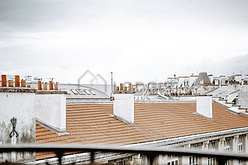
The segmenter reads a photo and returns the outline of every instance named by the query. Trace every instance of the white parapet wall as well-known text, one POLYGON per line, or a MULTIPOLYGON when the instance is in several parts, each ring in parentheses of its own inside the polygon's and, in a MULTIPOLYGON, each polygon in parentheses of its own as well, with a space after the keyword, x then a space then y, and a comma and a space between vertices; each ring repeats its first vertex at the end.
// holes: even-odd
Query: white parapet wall
POLYGON ((207 118, 212 119, 213 115, 212 114, 212 97, 210 96, 200 96, 196 98, 196 110, 197 114, 201 115, 207 118))
MULTIPOLYGON (((5 88, 0 87, 0 145, 3 144, 32 144, 36 143, 35 115, 35 106, 34 102, 35 98, 35 89, 19 88, 13 88, 3 87, 5 88)), ((7 161, 11 162, 26 160, 35 160, 35 153, 15 153, 0 153, 0 163, 7 161)))
POLYGON ((114 115, 130 123, 134 123, 134 94, 125 94, 121 93, 123 94, 114 94, 114 115))
POLYGON ((238 104, 241 105, 241 108, 248 108, 248 92, 240 92, 238 95, 238 104))
POLYGON ((47 91, 40 91, 36 93, 35 98, 35 107, 36 115, 35 113, 37 123, 56 133, 60 135, 65 134, 66 134, 66 95, 65 93, 61 93, 61 91, 55 91, 48 93, 45 92, 47 91))
POLYGON ((242 88, 242 92, 248 92, 248 85, 243 85, 242 88))

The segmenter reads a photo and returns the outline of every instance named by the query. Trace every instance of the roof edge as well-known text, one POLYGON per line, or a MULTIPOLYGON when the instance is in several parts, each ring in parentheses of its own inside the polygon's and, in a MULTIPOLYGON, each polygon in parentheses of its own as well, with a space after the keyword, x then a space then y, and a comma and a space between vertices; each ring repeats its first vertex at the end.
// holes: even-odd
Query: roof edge
POLYGON ((37 118, 36 119, 36 123, 41 126, 55 133, 60 136, 63 135, 67 135, 70 134, 63 129, 64 130, 62 130, 58 128, 56 128, 45 122, 37 118))
POLYGON ((137 126, 133 123, 130 123, 130 122, 126 120, 121 117, 114 115, 110 114, 109 116, 116 119, 129 125, 134 127, 137 126))
POLYGON ((146 142, 142 143, 130 144, 124 146, 132 146, 136 147, 141 146, 145 146, 162 147, 166 147, 178 145, 182 145, 191 143, 195 143, 210 140, 214 140, 222 138, 225 138, 237 135, 248 134, 248 127, 242 127, 238 128, 230 129, 218 131, 192 135, 177 137, 173 138, 163 139, 155 141, 146 142))

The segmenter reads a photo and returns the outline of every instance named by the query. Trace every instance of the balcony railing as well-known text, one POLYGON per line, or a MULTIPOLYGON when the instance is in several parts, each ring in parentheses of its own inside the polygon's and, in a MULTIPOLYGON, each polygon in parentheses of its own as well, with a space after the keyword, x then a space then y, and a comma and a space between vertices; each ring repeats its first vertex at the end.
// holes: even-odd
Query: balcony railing
POLYGON ((33 144, 35 145, 0 145, 0 152, 14 152, 12 151, 19 152, 54 152, 57 156, 59 160, 59 164, 61 165, 62 163, 62 157, 65 152, 90 152, 90 164, 94 164, 94 158, 96 153, 98 152, 117 153, 126 153, 139 154, 146 155, 149 159, 151 165, 153 162, 155 157, 159 155, 168 155, 187 156, 210 157, 216 158, 218 165, 224 165, 227 160, 233 160, 231 159, 241 160, 245 161, 248 160, 248 155, 243 153, 234 153, 218 152, 198 150, 189 150, 178 148, 170 148, 162 149, 139 147, 128 147, 118 146, 86 145, 37 145, 33 144))

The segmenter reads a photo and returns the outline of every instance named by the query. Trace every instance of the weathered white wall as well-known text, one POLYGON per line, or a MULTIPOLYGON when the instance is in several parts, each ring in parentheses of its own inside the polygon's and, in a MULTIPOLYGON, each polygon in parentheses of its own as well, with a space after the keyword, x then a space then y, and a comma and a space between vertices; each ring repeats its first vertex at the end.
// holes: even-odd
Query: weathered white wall
POLYGON ((241 105, 242 108, 248 108, 248 92, 242 92, 238 94, 238 104, 241 105))
POLYGON ((149 95, 146 97, 150 100, 157 100, 158 99, 158 95, 149 95))
POLYGON ((196 80, 198 77, 192 77, 192 75, 189 79, 189 86, 193 86, 192 85, 196 80))
POLYGON ((208 118, 212 118, 212 98, 208 96, 200 96, 202 97, 197 97, 196 100, 196 112, 208 118))
POLYGON ((241 89, 242 86, 239 84, 228 84, 228 94, 229 94, 236 91, 241 89))
POLYGON ((248 92, 248 85, 243 85, 242 88, 242 92, 248 92))
POLYGON ((242 76, 241 75, 239 76, 235 76, 235 80, 239 82, 243 81, 242 80, 242 76))
POLYGON ((134 94, 114 94, 114 115, 115 115, 131 123, 134 123, 134 94))
POLYGON ((198 94, 201 93, 199 94, 203 95, 208 92, 214 90, 215 87, 210 85, 204 86, 206 85, 202 85, 199 89, 198 87, 198 94))
MULTIPOLYGON (((0 144, 26 144, 35 143, 36 139, 35 126, 35 109, 34 105, 35 93, 17 92, 0 92, 0 144), (10 120, 14 117, 17 119, 16 127, 15 129, 18 134, 18 137, 16 137, 16 133, 11 139, 10 133, 14 130, 10 120)), ((28 154, 18 153, 11 153, 11 157, 9 153, 0 153, 0 158, 1 158, 0 162, 5 162, 6 160, 11 161, 21 160, 28 159, 34 160, 36 155, 32 153, 28 154)))
POLYGON ((58 131, 66 131, 66 95, 64 94, 36 94, 35 97, 35 105, 36 115, 35 113, 36 118, 37 118, 45 124, 46 124, 52 127, 58 131))
POLYGON ((178 86, 183 86, 181 87, 187 86, 187 81, 189 85, 190 83, 190 78, 178 78, 178 86), (184 85, 184 83, 185 83, 185 84, 184 85))

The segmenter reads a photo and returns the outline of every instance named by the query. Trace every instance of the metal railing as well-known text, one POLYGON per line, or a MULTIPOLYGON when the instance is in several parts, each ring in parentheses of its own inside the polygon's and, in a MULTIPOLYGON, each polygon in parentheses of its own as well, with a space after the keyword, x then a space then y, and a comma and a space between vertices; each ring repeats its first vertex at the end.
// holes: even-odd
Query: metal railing
POLYGON ((180 148, 170 148, 162 149, 139 147, 129 147, 117 146, 83 145, 38 145, 34 144, 32 145, 0 145, 0 152, 14 152, 12 151, 19 152, 54 152, 57 156, 59 160, 59 164, 61 165, 62 163, 62 157, 65 152, 90 152, 90 164, 94 164, 94 158, 96 153, 98 152, 117 153, 121 153, 119 152, 125 153, 140 154, 145 155, 149 158, 150 164, 152 164, 154 160, 155 157, 159 155, 168 155, 187 156, 210 157, 216 158, 218 165, 223 165, 225 164, 227 160, 233 160, 231 159, 241 160, 245 161, 248 160, 248 155, 243 153, 234 153, 218 152, 198 150, 188 150, 180 148))

